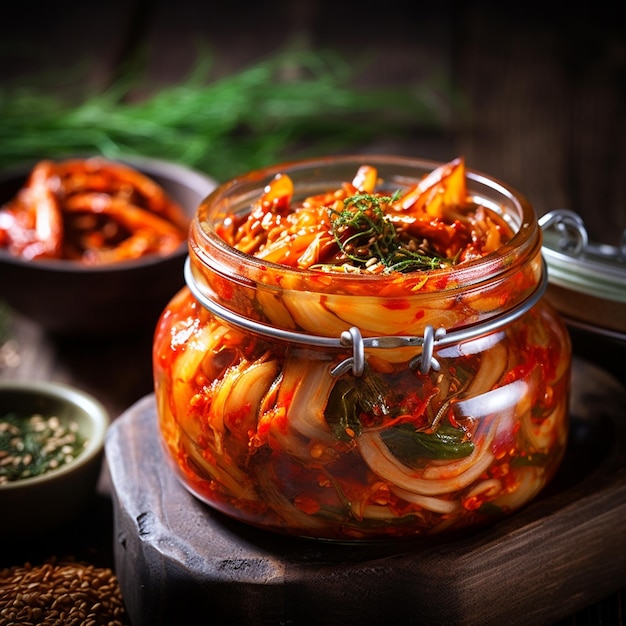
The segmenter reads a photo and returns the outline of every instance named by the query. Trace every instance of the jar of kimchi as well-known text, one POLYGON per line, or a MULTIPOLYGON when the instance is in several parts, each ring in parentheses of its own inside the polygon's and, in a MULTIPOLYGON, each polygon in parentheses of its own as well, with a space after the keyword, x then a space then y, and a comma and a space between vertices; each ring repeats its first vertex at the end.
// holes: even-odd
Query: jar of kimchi
POLYGON ((159 430, 168 461, 184 486, 200 500, 228 516, 260 528, 296 536, 341 541, 375 540, 426 535, 480 526, 514 512, 535 497, 554 476, 567 446, 571 346, 564 324, 543 297, 547 278, 541 251, 541 232, 533 209, 520 194, 496 180, 466 168, 463 158, 442 164, 400 157, 363 155, 332 157, 288 163, 250 173, 220 186, 200 205, 191 228, 184 288, 169 302, 156 329, 153 356, 159 430))

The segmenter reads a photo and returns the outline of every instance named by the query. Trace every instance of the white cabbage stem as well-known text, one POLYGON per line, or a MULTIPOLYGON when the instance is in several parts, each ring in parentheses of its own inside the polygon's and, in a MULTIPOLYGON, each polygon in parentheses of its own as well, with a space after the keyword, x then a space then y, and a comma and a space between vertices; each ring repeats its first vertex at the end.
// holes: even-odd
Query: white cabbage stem
POLYGON ((431 324, 434 328, 451 326, 457 318, 457 314, 446 309, 441 309, 441 297, 437 302, 440 308, 414 307, 407 298, 407 308, 396 307, 385 309, 385 303, 374 297, 364 299, 342 296, 329 296, 324 303, 328 315, 332 315, 343 321, 343 326, 356 326, 364 336, 389 335, 421 335, 425 326, 431 324))
POLYGON ((296 357, 288 357, 283 366, 283 377, 278 394, 277 405, 286 407, 289 427, 315 443, 334 445, 336 440, 325 419, 325 411, 333 386, 337 380, 330 375, 330 362, 296 357))
POLYGON ((293 295, 285 292, 282 297, 283 303, 297 325, 305 331, 322 336, 339 337, 341 333, 346 329, 346 323, 327 310, 321 301, 321 297, 317 294, 303 293, 297 293, 293 295))
POLYGON ((498 341, 490 346, 481 356, 481 362, 478 370, 471 380, 467 389, 463 396, 469 399, 491 390, 505 373, 507 368, 508 356, 508 351, 505 345, 504 341, 498 341))
POLYGON ((401 488, 393 485, 392 490, 398 497, 417 505, 426 510, 437 513, 447 515, 453 514, 461 510, 461 505, 458 501, 421 495, 401 488))
POLYGON ((357 440, 357 446, 365 462, 376 475, 394 485, 410 492, 422 495, 438 495, 455 492, 467 486, 477 479, 493 462, 494 457, 489 448, 489 443, 493 435, 493 431, 491 437, 479 448, 475 449, 471 456, 473 462, 466 471, 452 478, 433 480, 423 478, 423 473, 408 467, 398 460, 384 443, 380 435, 375 433, 363 433, 357 440))
POLYGON ((492 504, 496 505, 504 510, 513 510, 517 509, 534 498, 542 488, 545 482, 545 478, 542 467, 524 467, 518 468, 514 471, 518 482, 509 490, 492 500, 492 504))
POLYGON ((206 478, 210 477, 218 483, 223 491, 229 495, 243 501, 258 500, 258 496, 255 491, 248 477, 241 471, 235 463, 231 463, 228 458, 223 457, 213 445, 208 445, 212 459, 209 461, 205 458, 203 450, 196 445, 193 441, 185 445, 185 450, 195 465, 201 469, 202 474, 207 476, 200 476, 206 478))
POLYGON ((482 495, 488 498, 492 498, 502 491, 503 486, 501 480, 494 478, 484 480, 471 488, 465 497, 470 498, 476 497, 482 495))
POLYGON ((258 468, 255 474, 255 479, 258 484, 259 491, 265 504, 277 514, 287 525, 297 529, 321 529, 331 524, 318 516, 309 514, 297 508, 293 503, 281 490, 271 468, 258 468))
POLYGON ((228 368, 223 377, 215 386, 208 418, 209 425, 214 433, 218 452, 222 453, 222 443, 229 416, 236 415, 240 422, 234 433, 238 439, 242 433, 247 443, 247 431, 256 427, 259 408, 262 400, 274 381, 279 371, 277 359, 271 360, 261 359, 253 363, 243 360, 235 366, 228 368))
POLYGON ((533 448, 538 451, 547 450, 553 445, 555 438, 560 436, 567 430, 562 425, 566 412, 566 402, 558 403, 550 415, 538 423, 533 423, 532 415, 530 410, 526 411, 521 419, 521 426, 523 435, 533 448))
POLYGON ((194 326, 179 331, 186 336, 190 335, 187 342, 173 364, 172 373, 172 391, 170 395, 174 404, 175 419, 192 439, 196 439, 200 433, 201 429, 192 406, 191 400, 195 392, 196 386, 193 382, 205 357, 211 357, 219 346, 227 329, 212 323, 206 325, 199 333, 194 326))

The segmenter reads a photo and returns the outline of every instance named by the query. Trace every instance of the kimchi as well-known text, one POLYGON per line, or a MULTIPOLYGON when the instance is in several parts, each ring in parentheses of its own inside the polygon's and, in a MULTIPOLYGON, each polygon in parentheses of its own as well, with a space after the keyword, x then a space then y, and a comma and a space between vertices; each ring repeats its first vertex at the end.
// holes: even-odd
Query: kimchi
POLYGON ((168 460, 185 487, 203 501, 229 516, 265 529, 313 538, 356 540, 416 536, 482 525, 513 512, 536 496, 555 474, 566 448, 570 346, 562 321, 542 299, 501 323, 501 314, 518 308, 537 290, 542 274, 540 236, 530 208, 489 181, 484 203, 469 186, 464 160, 460 158, 427 171, 388 180, 394 164, 355 163, 353 178, 325 189, 318 174, 333 163, 311 166, 316 192, 302 195, 288 168, 269 177, 254 198, 247 188, 239 210, 231 198, 236 182, 209 197, 191 233, 189 282, 163 312, 156 334, 153 355, 159 426, 168 460), (434 332, 431 355, 421 340, 427 327, 434 332), (197 294, 204 294, 218 308, 204 306, 197 294), (363 368, 354 368, 361 350, 363 368))

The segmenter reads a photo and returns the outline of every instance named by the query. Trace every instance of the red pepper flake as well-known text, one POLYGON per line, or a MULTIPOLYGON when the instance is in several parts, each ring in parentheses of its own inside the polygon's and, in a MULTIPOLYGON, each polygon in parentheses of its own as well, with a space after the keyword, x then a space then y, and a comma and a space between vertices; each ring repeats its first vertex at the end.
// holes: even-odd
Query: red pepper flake
POLYGON ((392 299, 387 300, 383 303, 383 307, 392 310, 408 310, 411 306, 410 302, 405 299, 392 299))
POLYGON ((464 508, 469 511, 471 511, 479 509, 483 502, 483 498, 478 496, 474 496, 469 498, 464 499, 462 503, 464 508))
POLYGON ((321 508, 319 502, 313 498, 309 496, 304 495, 300 495, 295 497, 294 504, 297 508, 305 513, 310 514, 314 514, 318 512, 321 508))
POLYGON ((495 478, 502 478, 508 475, 510 470, 510 466, 509 463, 500 463, 492 466, 490 474, 495 478))

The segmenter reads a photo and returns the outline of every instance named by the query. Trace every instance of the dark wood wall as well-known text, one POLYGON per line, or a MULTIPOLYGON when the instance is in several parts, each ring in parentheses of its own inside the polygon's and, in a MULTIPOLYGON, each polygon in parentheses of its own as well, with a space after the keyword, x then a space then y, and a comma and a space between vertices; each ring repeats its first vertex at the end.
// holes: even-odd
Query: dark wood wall
POLYGON ((555 208, 568 208, 582 215, 593 239, 616 245, 626 225, 626 27, 615 4, 603 1, 575 7, 569 3, 555 11, 546 3, 462 2, 426 3, 392 0, 372 6, 334 0, 269 0, 265 2, 212 2, 197 0, 113 0, 101 3, 60 0, 12 5, 0 23, 0 76, 33 79, 57 72, 60 85, 80 66, 90 68, 86 79, 95 90, 108 85, 124 61, 140 53, 153 80, 161 84, 175 83, 188 75, 201 49, 213 52, 215 73, 225 75, 289 46, 336 50, 363 69, 354 77, 359 86, 391 85, 430 90, 433 101, 440 101, 441 128, 415 128, 402 137, 381 135, 375 141, 357 145, 346 142, 345 151, 385 151, 441 160, 464 154, 470 167, 489 173, 522 191, 540 214, 555 208))

